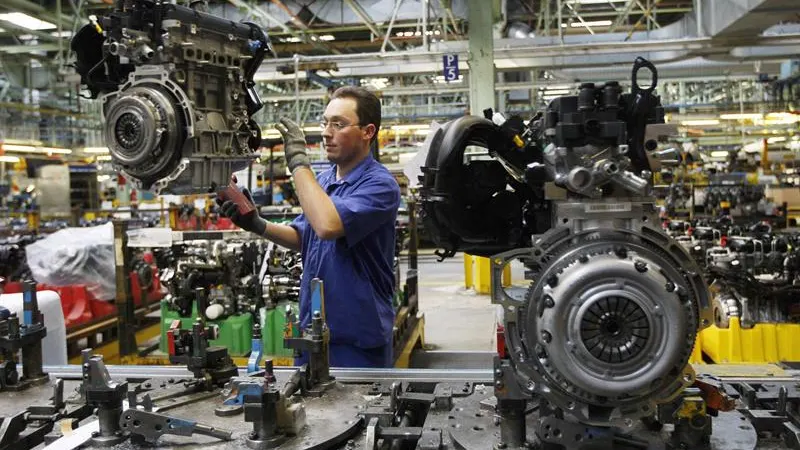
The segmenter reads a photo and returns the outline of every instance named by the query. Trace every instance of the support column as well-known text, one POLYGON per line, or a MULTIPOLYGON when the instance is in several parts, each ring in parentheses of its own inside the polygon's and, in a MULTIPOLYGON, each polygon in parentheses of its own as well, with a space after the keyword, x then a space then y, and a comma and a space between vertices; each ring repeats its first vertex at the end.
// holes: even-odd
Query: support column
POLYGON ((484 0, 468 0, 469 46, 470 55, 468 60, 469 70, 470 111, 471 115, 482 115, 482 111, 487 108, 495 108, 495 73, 493 61, 493 2, 484 0))

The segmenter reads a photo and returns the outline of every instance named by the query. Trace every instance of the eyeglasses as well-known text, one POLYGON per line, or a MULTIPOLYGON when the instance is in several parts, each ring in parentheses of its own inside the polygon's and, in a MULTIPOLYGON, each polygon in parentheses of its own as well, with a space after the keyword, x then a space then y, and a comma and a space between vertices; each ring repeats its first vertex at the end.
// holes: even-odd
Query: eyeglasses
POLYGON ((347 127, 354 126, 362 126, 358 124, 349 124, 337 121, 328 122, 326 121, 321 121, 320 126, 323 131, 330 126, 334 131, 340 131, 347 127))

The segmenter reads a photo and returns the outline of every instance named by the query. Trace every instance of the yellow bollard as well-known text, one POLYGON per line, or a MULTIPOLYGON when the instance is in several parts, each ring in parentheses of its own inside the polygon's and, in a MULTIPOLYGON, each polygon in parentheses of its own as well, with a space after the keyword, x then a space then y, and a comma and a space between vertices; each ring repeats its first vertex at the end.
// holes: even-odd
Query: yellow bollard
POLYGON ((473 257, 465 252, 464 254, 464 264, 465 284, 465 288, 469 289, 473 287, 473 257))

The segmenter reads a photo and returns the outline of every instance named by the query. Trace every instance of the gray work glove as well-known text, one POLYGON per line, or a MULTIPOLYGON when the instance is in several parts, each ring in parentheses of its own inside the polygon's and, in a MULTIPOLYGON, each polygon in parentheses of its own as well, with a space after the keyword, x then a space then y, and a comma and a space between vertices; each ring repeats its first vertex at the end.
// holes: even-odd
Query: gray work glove
POLYGON ((280 119, 280 123, 275 125, 276 129, 281 133, 284 143, 284 150, 285 156, 290 173, 294 173, 295 169, 302 167, 310 167, 310 161, 307 154, 305 137, 303 131, 296 123, 286 117, 280 119))

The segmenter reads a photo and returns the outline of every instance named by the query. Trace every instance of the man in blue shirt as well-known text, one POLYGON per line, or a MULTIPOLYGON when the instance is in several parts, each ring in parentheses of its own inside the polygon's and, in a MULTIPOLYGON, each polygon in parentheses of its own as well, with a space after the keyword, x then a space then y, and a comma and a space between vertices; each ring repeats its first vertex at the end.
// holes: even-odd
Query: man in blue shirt
POLYGON ((323 279, 327 323, 330 330, 330 364, 334 367, 391 367, 394 312, 392 303, 394 284, 393 261, 396 217, 400 199, 399 187, 390 172, 371 156, 370 145, 376 140, 381 121, 381 101, 365 88, 346 86, 334 92, 323 116, 322 134, 328 158, 335 166, 315 176, 310 167, 304 134, 298 125, 284 117, 277 126, 283 137, 285 154, 303 213, 289 225, 271 224, 255 214, 241 216, 236 205, 230 201, 221 202, 221 214, 231 218, 235 224, 288 248, 301 251, 303 260, 300 304, 301 326, 305 328, 311 321, 310 281, 314 278, 323 279))

